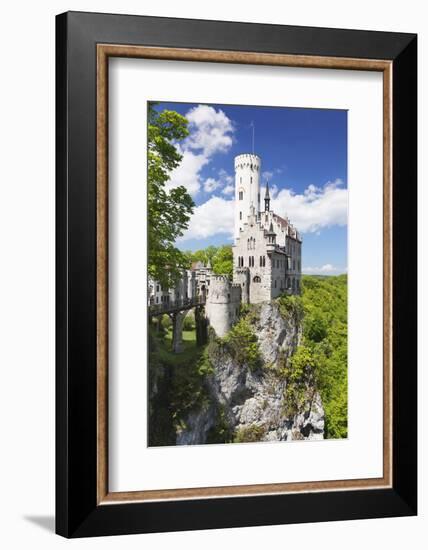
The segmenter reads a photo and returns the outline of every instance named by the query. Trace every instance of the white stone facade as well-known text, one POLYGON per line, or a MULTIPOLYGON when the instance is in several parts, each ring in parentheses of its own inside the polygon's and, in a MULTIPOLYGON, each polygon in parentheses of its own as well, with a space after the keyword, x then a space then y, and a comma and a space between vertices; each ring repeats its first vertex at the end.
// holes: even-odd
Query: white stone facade
POLYGON ((270 208, 270 199, 268 186, 266 186, 263 198, 264 208, 260 208, 261 197, 260 192, 260 181, 261 159, 256 155, 245 154, 235 157, 235 243, 233 249, 234 271, 233 282, 241 285, 243 303, 259 303, 270 300, 284 293, 299 294, 301 287, 301 248, 302 242, 297 230, 293 226, 288 219, 275 214, 270 208))
POLYGON ((235 240, 241 231, 253 207, 257 213, 260 209, 260 181, 261 159, 257 155, 251 154, 243 154, 235 157, 235 240))

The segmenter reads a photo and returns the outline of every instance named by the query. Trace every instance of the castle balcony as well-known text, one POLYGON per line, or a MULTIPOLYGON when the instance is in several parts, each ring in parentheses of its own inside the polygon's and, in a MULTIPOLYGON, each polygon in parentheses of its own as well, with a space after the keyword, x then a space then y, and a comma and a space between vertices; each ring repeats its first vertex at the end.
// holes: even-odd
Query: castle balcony
POLYGON ((268 255, 274 253, 281 254, 285 256, 288 256, 286 252, 286 248, 275 243, 267 243, 266 246, 267 253, 268 255))

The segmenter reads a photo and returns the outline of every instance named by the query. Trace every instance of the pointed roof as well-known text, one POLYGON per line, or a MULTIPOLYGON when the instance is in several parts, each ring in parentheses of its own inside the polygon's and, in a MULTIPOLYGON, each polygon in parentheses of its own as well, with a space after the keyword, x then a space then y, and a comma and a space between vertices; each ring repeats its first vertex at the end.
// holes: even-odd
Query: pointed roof
POLYGON ((269 199, 270 198, 269 191, 269 185, 267 180, 266 184, 265 193, 265 199, 269 199))
POLYGON ((208 261, 206 268, 207 266, 207 269, 212 269, 211 262, 209 258, 208 261))
POLYGON ((271 221, 269 228, 268 234, 277 234, 274 231, 272 222, 271 221))

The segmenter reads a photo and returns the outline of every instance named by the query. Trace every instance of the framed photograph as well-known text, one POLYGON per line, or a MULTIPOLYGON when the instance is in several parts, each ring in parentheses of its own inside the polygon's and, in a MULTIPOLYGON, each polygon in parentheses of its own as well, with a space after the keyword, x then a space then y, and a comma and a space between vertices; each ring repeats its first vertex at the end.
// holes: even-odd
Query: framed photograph
POLYGON ((57 16, 57 143, 57 236, 56 507, 57 534, 76 537, 414 515, 417 511, 416 260, 416 93, 417 37, 409 34, 70 12, 57 16))

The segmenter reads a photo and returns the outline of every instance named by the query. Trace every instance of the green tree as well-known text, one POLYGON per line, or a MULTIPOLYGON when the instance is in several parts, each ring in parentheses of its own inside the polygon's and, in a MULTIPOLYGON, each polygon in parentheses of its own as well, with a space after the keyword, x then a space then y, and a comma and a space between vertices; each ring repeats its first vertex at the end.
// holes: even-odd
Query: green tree
POLYGON ((232 247, 229 245, 224 245, 219 248, 213 258, 212 265, 214 273, 219 274, 225 274, 232 278, 233 272, 233 258, 232 247))
POLYGON ((169 110, 157 111, 154 103, 150 103, 148 111, 148 260, 148 271, 150 276, 161 284, 164 289, 174 286, 175 281, 179 278, 181 269, 188 267, 188 257, 175 247, 176 238, 182 236, 187 226, 194 207, 193 200, 182 185, 168 190, 166 186, 172 171, 180 164, 182 156, 174 144, 181 141, 188 135, 187 120, 177 112, 169 110))

